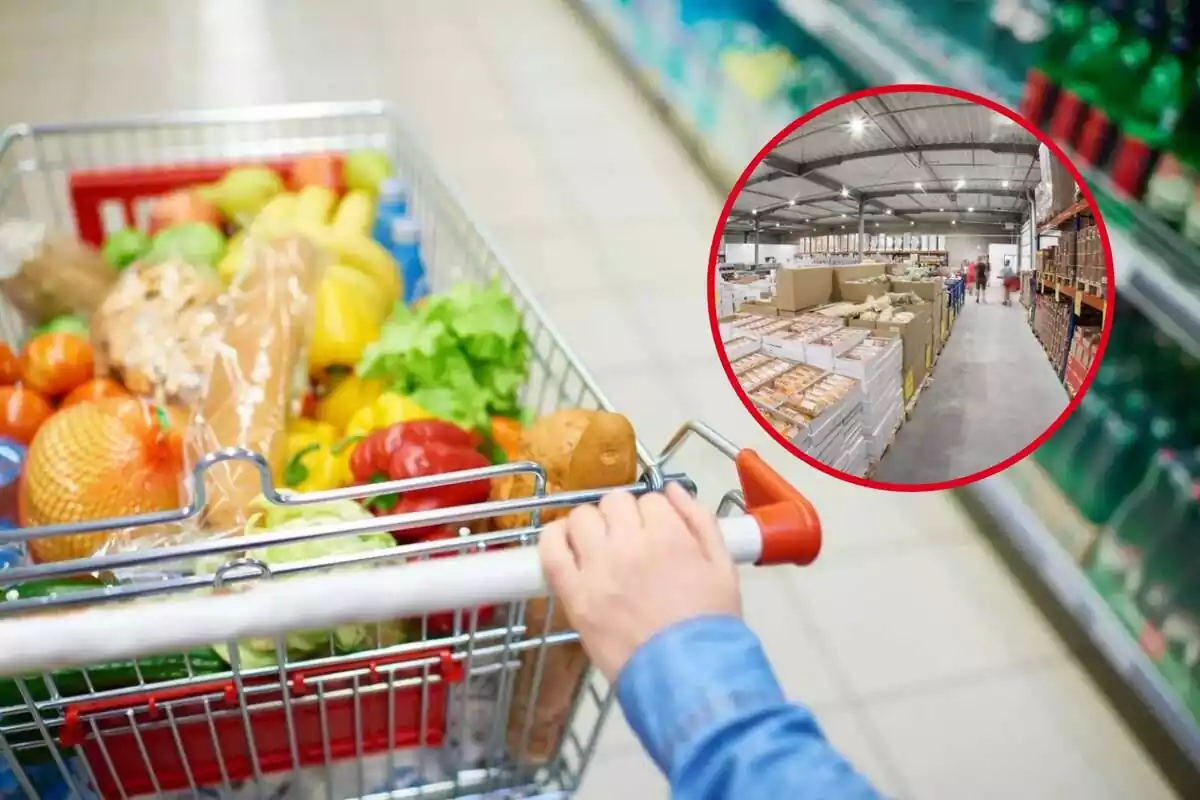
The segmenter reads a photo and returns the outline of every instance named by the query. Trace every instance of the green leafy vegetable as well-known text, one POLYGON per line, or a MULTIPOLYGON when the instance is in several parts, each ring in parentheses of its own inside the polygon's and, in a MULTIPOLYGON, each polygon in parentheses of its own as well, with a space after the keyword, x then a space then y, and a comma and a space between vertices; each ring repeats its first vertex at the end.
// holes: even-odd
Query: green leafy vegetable
POLYGON ((518 408, 518 393, 528 376, 529 345, 521 314, 511 298, 495 281, 488 285, 462 283, 429 298, 415 310, 399 303, 384 325, 378 341, 367 347, 357 369, 359 377, 382 380, 432 413, 470 430, 487 430, 490 415, 516 415, 518 408))
MULTIPOLYGON (((253 504, 259 511, 251 517, 245 528, 246 534, 293 529, 300 530, 341 521, 369 520, 373 516, 353 500, 335 501, 299 506, 279 506, 259 496, 253 504)), ((385 644, 395 644, 404 640, 403 631, 396 625, 347 625, 332 631, 303 631, 290 633, 284 642, 290 658, 301 658, 331 654, 331 641, 336 652, 351 652, 385 644)), ((310 561, 326 557, 371 552, 395 546, 393 538, 386 532, 305 540, 246 551, 245 556, 271 566, 310 561)), ((245 669, 276 664, 276 642, 270 639, 253 639, 237 643, 240 662, 245 669)), ((213 573, 226 561, 227 555, 200 560, 196 568, 199 574, 213 573)), ((228 646, 222 644, 213 647, 220 657, 229 662, 228 646)))

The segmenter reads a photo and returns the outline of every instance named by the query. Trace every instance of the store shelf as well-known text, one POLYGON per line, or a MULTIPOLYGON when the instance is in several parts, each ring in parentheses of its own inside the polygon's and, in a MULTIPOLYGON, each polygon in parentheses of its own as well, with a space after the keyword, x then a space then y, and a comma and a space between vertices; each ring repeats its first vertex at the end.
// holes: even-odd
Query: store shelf
POLYGON ((1072 282, 1065 282, 1060 279, 1050 279, 1042 278, 1038 280, 1041 287, 1049 291, 1056 291, 1062 295, 1075 299, 1077 294, 1080 295, 1079 303, 1104 312, 1106 305, 1105 299, 1090 292, 1080 291, 1072 282))
POLYGON ((1089 205, 1086 201, 1081 199, 1069 207, 1054 215, 1039 226, 1038 233, 1044 233, 1058 229, 1063 224, 1084 213, 1091 214, 1091 210, 1089 205))
MULTIPOLYGON (((1053 502, 1040 502, 1019 490, 1015 481, 1002 474, 975 484, 967 491, 1015 548, 1044 585, 1071 616, 1112 667, 1136 693, 1176 742, 1195 766, 1200 769, 1200 728, 1188 708, 1173 691, 1130 633, 1119 623, 1109 606, 1089 582, 1076 562, 1060 542, 1087 539, 1091 534, 1076 514, 1055 510, 1053 502)), ((1031 481, 1039 492, 1053 497, 1056 491, 1044 477, 1031 481)), ((1063 498, 1059 505, 1069 508, 1069 503, 1063 498)))

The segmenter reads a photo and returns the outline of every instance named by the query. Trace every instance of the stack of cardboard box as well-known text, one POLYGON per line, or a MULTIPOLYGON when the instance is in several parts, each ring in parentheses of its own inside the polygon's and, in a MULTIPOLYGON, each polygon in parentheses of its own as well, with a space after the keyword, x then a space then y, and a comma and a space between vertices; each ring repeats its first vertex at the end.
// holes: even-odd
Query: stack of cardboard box
POLYGON ((1092 366, 1100 341, 1102 328, 1098 326, 1076 326, 1068 354, 1064 382, 1072 396, 1077 394, 1092 366))
POLYGON ((874 466, 881 459, 894 433, 900 426, 903 416, 901 371, 902 361, 901 339, 897 335, 884 336, 872 335, 848 352, 834 360, 834 373, 860 380, 862 396, 862 425, 869 463, 874 466))

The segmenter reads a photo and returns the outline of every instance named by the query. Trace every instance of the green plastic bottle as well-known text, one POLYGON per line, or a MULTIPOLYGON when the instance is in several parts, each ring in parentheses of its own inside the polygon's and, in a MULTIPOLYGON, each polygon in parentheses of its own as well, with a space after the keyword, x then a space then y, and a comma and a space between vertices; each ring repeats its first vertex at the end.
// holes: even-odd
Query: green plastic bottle
MULTIPOLYGON (((1195 47, 1200 41, 1200 2, 1189 2, 1186 11, 1173 20, 1173 30, 1169 46, 1155 60, 1145 79, 1134 84, 1126 83, 1116 84, 1134 92, 1134 102, 1120 120, 1120 138, 1111 160, 1110 173, 1115 184, 1134 197, 1143 197, 1160 158, 1169 149, 1185 108, 1197 89, 1196 76, 1197 58, 1195 47)), ((1162 207, 1168 217, 1181 219, 1179 193, 1174 182, 1164 181, 1146 197, 1149 204, 1162 207)), ((1168 170, 1167 178, 1179 173, 1175 170, 1168 170)))
MULTIPOLYGON (((1173 530, 1169 523, 1182 512, 1182 501, 1191 490, 1193 479, 1187 464, 1174 451, 1165 449, 1158 452, 1138 487, 1118 508, 1092 550, 1087 565, 1088 572, 1098 589, 1108 597, 1137 598, 1147 573, 1146 556, 1161 544, 1160 537, 1173 530)), ((1153 580, 1162 581, 1160 576, 1151 576, 1153 580)))
POLYGON ((1169 487, 1172 493, 1171 501, 1158 509, 1152 539, 1142 553, 1142 569, 1136 595, 1137 608, 1150 626, 1157 629, 1169 614, 1197 568, 1197 558, 1200 554, 1200 483, 1196 481, 1194 457, 1177 458, 1169 469, 1169 487))
POLYGON ((1021 104, 1021 113, 1040 129, 1048 125, 1057 104, 1059 89, 1067 74, 1067 57, 1090 20, 1094 3, 1083 0, 1065 0, 1054 5, 1049 32, 1043 41, 1037 63, 1028 73, 1024 95, 1021 104))
POLYGON ((1124 29, 1119 38, 1117 47, 1099 67, 1100 76, 1075 88, 1076 94, 1090 106, 1078 140, 1077 155, 1084 161, 1103 168, 1108 164, 1118 139, 1119 126, 1144 99, 1150 74, 1168 44, 1169 16, 1165 0, 1145 0, 1134 13, 1135 25, 1124 29))
POLYGON ((1177 428, 1172 418, 1156 409, 1147 393, 1134 389, 1117 404, 1111 405, 1099 428, 1099 440, 1092 449, 1091 459, 1078 465, 1072 498, 1085 517, 1094 524, 1105 524, 1112 516, 1118 507, 1136 488, 1144 476, 1155 453, 1161 449, 1175 443, 1177 428))
POLYGON ((1107 89, 1106 82, 1111 80, 1113 58, 1126 39, 1138 33, 1130 24, 1132 15, 1128 0, 1106 0, 1099 9, 1094 10, 1086 26, 1067 54, 1063 78, 1054 113, 1049 124, 1050 134, 1075 149, 1090 105, 1107 89))

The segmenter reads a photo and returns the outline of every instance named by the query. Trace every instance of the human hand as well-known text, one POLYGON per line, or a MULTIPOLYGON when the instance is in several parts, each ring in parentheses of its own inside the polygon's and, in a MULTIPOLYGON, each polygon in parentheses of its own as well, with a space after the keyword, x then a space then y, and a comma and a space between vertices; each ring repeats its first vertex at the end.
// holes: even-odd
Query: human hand
POLYGON ((609 493, 597 505, 573 508, 567 519, 548 524, 540 537, 539 552, 547 580, 593 663, 610 682, 614 682, 628 659, 655 634, 680 621, 702 615, 741 615, 737 570, 728 552, 712 515, 678 485, 669 484, 664 494, 650 493, 636 499, 627 492, 609 493))

